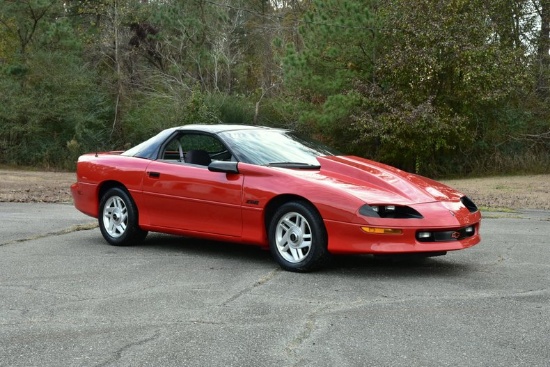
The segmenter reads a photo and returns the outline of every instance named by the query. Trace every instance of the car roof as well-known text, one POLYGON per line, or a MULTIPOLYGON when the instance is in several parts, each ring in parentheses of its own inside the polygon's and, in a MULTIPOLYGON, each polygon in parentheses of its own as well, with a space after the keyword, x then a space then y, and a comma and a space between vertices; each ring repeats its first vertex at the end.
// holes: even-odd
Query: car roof
POLYGON ((284 129, 280 129, 261 126, 242 125, 232 124, 217 124, 213 125, 199 124, 192 124, 188 125, 184 125, 174 129, 176 130, 185 131, 198 131, 212 133, 217 134, 222 132, 240 130, 269 130, 284 131, 284 129))
POLYGON ((217 124, 213 125, 199 124, 191 124, 189 125, 183 125, 179 127, 174 127, 166 129, 149 139, 137 145, 122 153, 122 155, 128 155, 143 158, 154 159, 158 153, 159 147, 171 136, 176 132, 205 133, 218 135, 218 134, 229 131, 249 130, 262 131, 278 131, 283 132, 289 130, 259 126, 244 125, 230 124, 217 124))

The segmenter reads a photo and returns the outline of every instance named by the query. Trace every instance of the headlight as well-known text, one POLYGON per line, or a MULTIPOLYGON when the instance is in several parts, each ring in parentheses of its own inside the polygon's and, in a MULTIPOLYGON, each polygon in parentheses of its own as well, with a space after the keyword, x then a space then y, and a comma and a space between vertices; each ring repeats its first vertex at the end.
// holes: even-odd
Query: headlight
POLYGON ((370 206, 366 204, 359 209, 359 214, 368 217, 373 217, 380 218, 380 215, 378 214, 379 208, 378 206, 370 206))
POLYGON ((368 217, 384 218, 407 219, 419 219, 424 218, 419 212, 412 208, 407 206, 391 205, 372 205, 364 204, 359 210, 359 214, 368 217))

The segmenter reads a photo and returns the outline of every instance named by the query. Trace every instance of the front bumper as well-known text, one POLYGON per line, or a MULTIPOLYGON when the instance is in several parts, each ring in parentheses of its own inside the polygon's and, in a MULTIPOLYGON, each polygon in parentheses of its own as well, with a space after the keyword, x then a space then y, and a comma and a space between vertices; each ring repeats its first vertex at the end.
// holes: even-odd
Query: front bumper
POLYGON ((428 231, 443 233, 450 232, 460 232, 466 226, 432 227, 419 226, 417 227, 399 227, 393 226, 390 228, 401 229, 401 234, 387 234, 365 233, 361 228, 362 226, 355 223, 345 223, 333 221, 325 221, 328 235, 328 251, 335 254, 388 254, 411 253, 425 253, 451 251, 459 250, 471 247, 479 243, 481 239, 479 231, 480 227, 480 221, 467 225, 474 227, 474 232, 471 236, 463 238, 451 238, 438 241, 419 241, 417 238, 417 232, 428 231))

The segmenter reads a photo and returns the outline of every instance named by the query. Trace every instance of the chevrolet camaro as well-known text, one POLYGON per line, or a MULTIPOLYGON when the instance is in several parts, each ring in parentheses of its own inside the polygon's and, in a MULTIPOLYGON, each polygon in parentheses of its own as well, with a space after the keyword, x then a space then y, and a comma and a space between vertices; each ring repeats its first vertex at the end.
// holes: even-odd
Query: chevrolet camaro
POLYGON ((81 212, 98 219, 100 231, 108 243, 119 246, 136 244, 143 240, 149 231, 257 245, 269 250, 277 263, 285 270, 304 272, 324 266, 333 254, 355 254, 436 256, 473 246, 480 242, 481 212, 468 197, 449 187, 430 179, 360 157, 339 155, 321 144, 300 138, 288 130, 262 127, 234 125, 186 125, 165 130, 129 150, 86 154, 79 157, 77 165, 77 182, 70 186, 75 206, 81 212))

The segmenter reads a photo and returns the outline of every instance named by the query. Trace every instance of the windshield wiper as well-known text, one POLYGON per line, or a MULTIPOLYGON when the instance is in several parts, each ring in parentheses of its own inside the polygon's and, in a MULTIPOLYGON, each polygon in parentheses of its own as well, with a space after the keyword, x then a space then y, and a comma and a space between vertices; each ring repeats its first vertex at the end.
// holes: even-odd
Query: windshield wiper
POLYGON ((272 167, 290 168, 303 169, 320 169, 320 165, 316 165, 300 162, 272 162, 265 165, 272 167))

